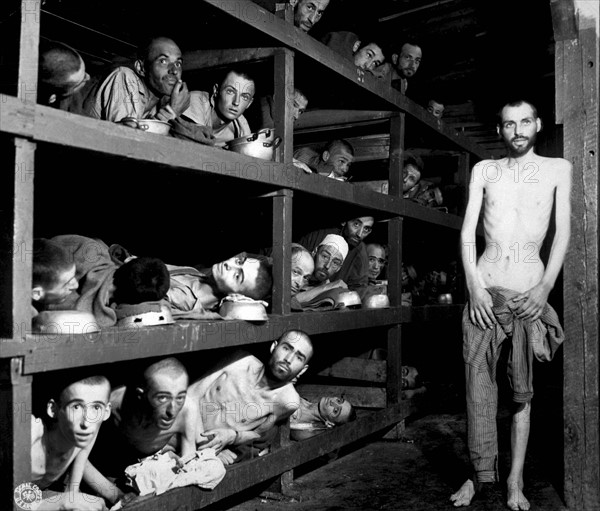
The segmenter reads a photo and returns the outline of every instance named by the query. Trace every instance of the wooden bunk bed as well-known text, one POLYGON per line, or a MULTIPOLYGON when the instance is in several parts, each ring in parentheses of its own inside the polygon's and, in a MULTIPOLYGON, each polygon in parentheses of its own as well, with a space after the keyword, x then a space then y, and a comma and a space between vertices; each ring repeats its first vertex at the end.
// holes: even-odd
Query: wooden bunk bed
MULTIPOLYGON (((382 433, 405 419, 414 410, 410 401, 401 398, 401 340, 403 323, 459 318, 461 304, 414 307, 400 306, 403 224, 418 221, 457 233, 462 223, 460 215, 441 213, 402 199, 401 168, 407 117, 437 132, 460 157, 454 171, 464 186, 471 165, 488 155, 471 141, 441 124, 423 109, 398 92, 369 77, 359 81, 352 63, 342 60, 330 49, 248 0, 205 0, 206 9, 224 26, 231 23, 243 24, 249 32, 269 42, 269 46, 252 49, 217 49, 211 52, 191 51, 186 55, 186 73, 234 62, 267 60, 272 63, 275 96, 279 98, 274 121, 283 142, 276 162, 267 162, 167 137, 157 138, 122 126, 70 114, 36 104, 35 92, 22 87, 15 96, 2 96, 0 131, 4 146, 12 148, 12 153, 4 156, 16 170, 9 178, 7 198, 13 209, 4 220, 3 261, 2 342, 0 349, 2 466, 12 468, 1 472, 2 509, 13 507, 12 491, 30 475, 30 422, 33 383, 39 374, 89 365, 122 363, 150 357, 193 353, 270 342, 292 327, 326 340, 327 335, 353 331, 378 332, 385 337, 388 354, 384 370, 365 380, 379 385, 378 410, 364 413, 355 421, 302 442, 290 442, 283 427, 278 447, 266 456, 229 467, 226 479, 211 493, 191 487, 174 490, 161 496, 141 500, 130 509, 199 509, 259 483, 280 478, 280 485, 290 480, 292 468, 375 433, 382 433), (112 327, 93 334, 59 335, 50 339, 29 333, 30 315, 31 261, 14 247, 31 247, 36 216, 33 210, 36 194, 33 177, 36 172, 59 172, 35 152, 41 148, 59 149, 66 154, 88 155, 169 174, 170 179, 195 179, 249 188, 264 201, 269 201, 272 217, 271 234, 274 262, 272 313, 266 323, 254 326, 242 321, 179 321, 173 325, 127 330, 112 327), (390 309, 297 314, 290 311, 290 245, 292 241, 292 208, 295 203, 314 199, 340 205, 348 211, 368 211, 387 221, 387 236, 390 247, 389 278, 390 309), (305 118, 303 129, 334 129, 354 122, 383 122, 389 140, 387 155, 389 194, 378 193, 366 188, 306 174, 292 166, 293 128, 285 98, 293 88, 295 62, 299 59, 316 70, 335 74, 344 86, 355 89, 359 100, 382 107, 356 115, 341 111, 338 119, 305 118)), ((40 35, 40 2, 21 1, 19 83, 37 83, 38 46, 40 35)), ((339 364, 334 363, 328 374, 346 380, 352 375, 339 364)))

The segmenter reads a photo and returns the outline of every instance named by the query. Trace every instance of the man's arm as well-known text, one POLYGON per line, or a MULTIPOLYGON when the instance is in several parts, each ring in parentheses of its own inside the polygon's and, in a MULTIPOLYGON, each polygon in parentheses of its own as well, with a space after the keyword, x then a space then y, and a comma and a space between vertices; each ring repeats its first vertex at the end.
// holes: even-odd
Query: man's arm
POLYGON ((476 235, 476 229, 483 201, 484 187, 484 179, 482 170, 487 163, 483 161, 473 166, 469 188, 469 197, 461 232, 461 254, 469 296, 469 315, 472 323, 483 329, 491 328, 496 321, 492 309, 493 302, 490 295, 480 283, 477 272, 476 235))
POLYGON ((114 504, 124 496, 124 493, 119 490, 117 486, 110 481, 102 474, 87 460, 85 466, 83 474, 83 480, 99 495, 112 504, 114 504))
POLYGON ((572 177, 572 164, 566 160, 562 160, 557 171, 558 175, 555 198, 555 217, 556 229, 547 266, 540 282, 532 288, 512 300, 516 302, 525 300, 515 312, 520 319, 530 319, 534 321, 541 317, 550 292, 553 288, 564 261, 570 237, 570 228, 571 205, 570 201, 572 177))
POLYGON ((339 288, 347 288, 347 286, 343 280, 337 280, 337 281, 321 284, 309 290, 301 291, 296 295, 296 299, 299 304, 304 305, 323 293, 332 289, 339 288))

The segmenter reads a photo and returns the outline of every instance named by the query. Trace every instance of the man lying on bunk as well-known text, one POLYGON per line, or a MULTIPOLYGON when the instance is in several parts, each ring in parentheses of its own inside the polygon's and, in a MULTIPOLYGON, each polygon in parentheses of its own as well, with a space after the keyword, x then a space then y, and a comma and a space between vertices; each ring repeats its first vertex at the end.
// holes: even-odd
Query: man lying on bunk
POLYGON ((362 298, 367 290, 368 284, 368 257, 364 241, 371 232, 374 224, 374 216, 364 216, 351 219, 341 223, 341 228, 329 228, 313 231, 300 238, 299 243, 311 251, 316 249, 328 234, 334 234, 341 235, 346 241, 349 247, 349 251, 343 262, 342 266, 335 276, 334 280, 341 280, 345 282, 349 290, 357 291, 362 298))
POLYGON ((275 426, 293 414, 300 407, 300 398, 293 385, 294 381, 307 370, 309 361, 313 354, 313 345, 308 335, 302 331, 291 330, 284 333, 279 340, 272 343, 270 359, 266 365, 257 358, 244 351, 238 351, 191 385, 188 389, 188 399, 193 400, 199 405, 203 424, 205 431, 197 434, 197 444, 205 443, 201 447, 213 447, 219 451, 228 447, 227 451, 232 451, 230 461, 244 459, 239 454, 250 454, 249 444, 262 440, 270 433, 276 431, 275 426), (212 439, 205 444, 207 437, 212 439))
POLYGON ((296 243, 292 243, 291 248, 291 296, 293 297, 308 286, 315 267, 313 257, 309 251, 304 247, 296 243))
POLYGON ((256 300, 262 300, 269 295, 272 285, 272 273, 271 264, 267 258, 262 256, 249 256, 244 252, 223 261, 214 264, 209 268, 201 270, 191 267, 167 265, 171 276, 170 288, 167 294, 167 299, 171 305, 175 317, 184 314, 191 317, 195 313, 202 315, 217 309, 221 299, 230 294, 240 294, 256 300))
POLYGON ((190 94, 186 85, 182 80, 182 69, 183 63, 181 50, 173 40, 165 37, 157 37, 138 47, 138 56, 133 65, 133 69, 125 66, 116 67, 90 94, 85 103, 85 112, 87 116, 119 123, 124 117, 145 118, 154 118, 165 121, 173 119, 185 111, 190 103, 190 94))
POLYGON ((337 139, 330 142, 320 153, 309 147, 303 147, 295 151, 293 155, 294 159, 309 167, 309 169, 321 175, 341 181, 347 181, 350 167, 354 159, 354 150, 351 144, 345 140, 341 139, 337 139))
POLYGON ((352 32, 344 31, 328 32, 323 37, 321 42, 354 63, 357 68, 363 72, 373 73, 373 70, 385 62, 385 56, 382 44, 371 37, 367 38, 363 41, 358 35, 352 32))
POLYGON ((43 41, 40 45, 39 67, 38 76, 39 80, 38 99, 39 103, 77 114, 84 114, 84 101, 96 83, 86 71, 85 63, 77 51, 64 43, 56 41, 43 41))
POLYGON ((49 306, 57 306, 67 301, 77 289, 79 284, 76 275, 76 266, 68 250, 60 244, 52 240, 41 238, 35 238, 33 246, 32 275, 32 315, 36 316, 39 311, 49 306))
POLYGON ((342 280, 331 281, 340 270, 348 253, 349 249, 347 242, 342 236, 334 234, 328 234, 313 252, 314 262, 314 270, 304 290, 297 293, 294 298, 301 306, 309 302, 321 294, 331 289, 340 287, 347 288, 346 283, 342 280))
POLYGON ((323 396, 316 402, 312 402, 300 397, 300 407, 290 418, 290 435, 293 440, 301 440, 318 434, 330 428, 356 420, 356 412, 351 403, 340 396, 323 396))
POLYGON ((212 92, 194 91, 190 92, 190 105, 180 118, 171 121, 173 135, 193 140, 200 143, 221 147, 225 146, 228 141, 251 134, 250 126, 243 114, 252 103, 255 95, 255 81, 244 69, 231 69, 226 71, 214 85, 212 92))
POLYGON ((177 440, 182 458, 196 451, 195 437, 199 417, 197 401, 186 399, 188 384, 188 375, 186 369, 177 359, 170 357, 161 360, 150 365, 130 383, 114 388, 109 396, 112 409, 111 421, 107 421, 85 468, 84 481, 100 495, 113 504, 124 496, 121 486, 125 468, 143 458, 161 452, 174 436, 177 440))
POLYGON ((101 426, 108 418, 111 412, 111 406, 109 402, 110 386, 109 381, 102 375, 83 375, 79 372, 69 372, 69 376, 65 378, 54 376, 50 385, 46 384, 39 390, 49 398, 42 405, 46 408, 31 416, 32 443, 31 448, 31 481, 42 490, 50 489, 42 495, 43 499, 35 509, 90 511, 101 511, 106 510, 103 500, 80 492, 80 485, 88 457, 95 443, 101 426), (63 484, 58 484, 58 493, 54 494, 51 485, 64 477, 68 473, 68 481, 63 489, 63 484))

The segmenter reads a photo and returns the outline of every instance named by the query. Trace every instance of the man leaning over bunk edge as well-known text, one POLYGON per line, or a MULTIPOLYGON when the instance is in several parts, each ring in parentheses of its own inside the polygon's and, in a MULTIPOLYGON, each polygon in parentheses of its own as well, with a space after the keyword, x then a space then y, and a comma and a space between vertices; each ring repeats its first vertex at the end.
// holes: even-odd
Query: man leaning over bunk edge
POLYGON ((154 118, 165 121, 175 118, 186 110, 190 103, 190 94, 186 85, 182 80, 182 69, 183 63, 181 50, 174 41, 166 37, 156 37, 138 47, 138 55, 132 69, 124 66, 118 67, 107 76, 90 95, 86 100, 84 109, 87 116, 117 122, 126 117, 145 118, 154 118))
POLYGON ((292 383, 308 369, 308 363, 313 354, 313 346, 308 334, 298 330, 289 330, 271 344, 271 355, 267 364, 263 364, 258 358, 244 351, 237 351, 191 385, 188 390, 188 399, 195 401, 200 408, 204 432, 198 429, 197 442, 200 448, 213 447, 219 451, 228 448, 222 453, 230 455, 229 461, 251 454, 250 444, 257 441, 266 446, 279 423, 294 413, 300 405, 300 398, 292 383))
POLYGON ((294 6, 294 25, 304 32, 309 32, 313 27, 321 18, 326 8, 327 8, 331 0, 290 0, 290 4, 294 6))
POLYGON ((497 130, 508 150, 508 156, 500 160, 484 160, 473 167, 469 188, 469 200, 461 233, 462 257, 470 300, 463 313, 463 353, 465 360, 469 451, 474 473, 451 498, 455 507, 468 506, 475 495, 483 498, 498 481, 498 453, 496 423, 497 403, 497 387, 494 375, 502 341, 512 335, 508 366, 515 407, 511 428, 511 467, 507 482, 507 506, 513 510, 527 510, 531 507, 523 492, 523 470, 530 425, 531 401, 533 395, 532 360, 550 361, 564 337, 557 314, 546 302, 563 264, 570 236, 570 198, 572 165, 564 159, 543 157, 535 153, 534 146, 542 125, 536 109, 530 102, 520 100, 505 104, 501 111, 497 130), (555 208, 555 232, 546 268, 540 258, 540 249, 548 230, 554 204, 555 208), (476 262, 476 229, 482 204, 486 250, 476 262))

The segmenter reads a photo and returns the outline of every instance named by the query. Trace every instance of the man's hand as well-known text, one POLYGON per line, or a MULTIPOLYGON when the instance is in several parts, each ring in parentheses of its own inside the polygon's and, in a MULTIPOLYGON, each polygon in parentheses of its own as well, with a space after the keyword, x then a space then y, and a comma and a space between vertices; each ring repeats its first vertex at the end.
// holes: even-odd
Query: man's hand
POLYGON ((201 433, 202 436, 207 437, 212 436, 212 439, 205 443, 198 446, 199 449, 203 449, 211 447, 215 448, 216 452, 218 453, 222 451, 225 446, 233 444, 237 435, 236 431, 230 428, 218 428, 210 430, 201 433))
POLYGON ((482 329, 492 328, 495 323, 497 322, 492 309, 493 305, 493 301, 490 294, 482 287, 478 287, 472 290, 469 290, 469 313, 471 322, 482 329))
POLYGON ((234 463, 237 458, 237 454, 228 449, 223 449, 217 456, 222 462, 225 465, 230 465, 234 463))
POLYGON ((169 104, 177 116, 181 115, 184 111, 188 109, 190 105, 190 94, 188 90, 187 85, 180 79, 173 87, 169 101, 169 104))
POLYGON ((293 159, 293 165, 301 169, 302 170, 306 173, 313 173, 313 171, 304 163, 294 158, 293 159))
POLYGON ((539 282, 537 285, 513 298, 512 301, 515 303, 522 301, 522 302, 514 311, 518 319, 535 321, 540 318, 547 303, 547 301, 551 288, 539 282))

